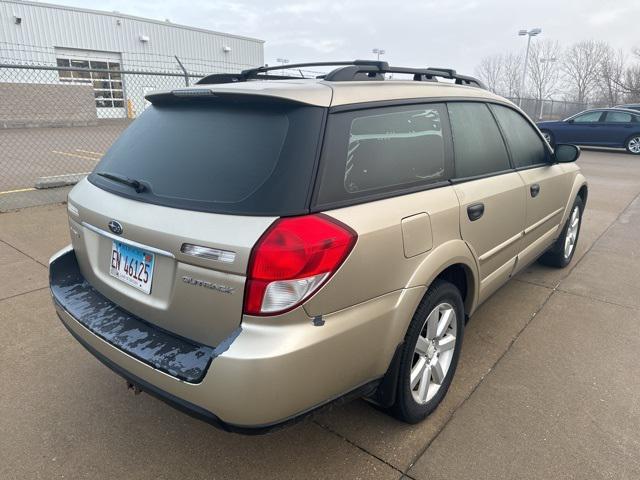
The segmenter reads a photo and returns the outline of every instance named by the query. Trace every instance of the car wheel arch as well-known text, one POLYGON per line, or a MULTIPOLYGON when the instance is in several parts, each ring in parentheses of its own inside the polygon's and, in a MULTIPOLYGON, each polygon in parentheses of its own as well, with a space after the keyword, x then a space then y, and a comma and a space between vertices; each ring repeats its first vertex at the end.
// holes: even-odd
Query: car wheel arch
MULTIPOLYGON (((585 177, 580 173, 578 173, 573 180, 573 183, 570 194, 567 198, 567 202, 565 208, 565 210, 559 223, 559 225, 564 225, 569 215, 574 202, 576 197, 579 196, 583 199, 583 205, 587 205, 588 189, 588 185, 585 177)), ((559 228, 558 235, 560 234, 559 228)))
MULTIPOLYGON (((466 317, 472 314, 477 305, 479 281, 476 261, 467 244, 460 239, 442 244, 427 255, 424 260, 415 270, 407 286, 422 286, 427 288, 438 278, 446 280, 454 284, 461 292, 463 298, 466 317)), ((416 303, 414 310, 418 307, 416 303)))
MULTIPOLYGON (((470 256, 471 254, 467 247, 466 252, 470 255, 453 258, 450 262, 443 263, 439 268, 434 269, 430 280, 423 285, 425 289, 423 295, 418 297, 417 303, 411 311, 416 313, 427 293, 430 285, 438 279, 446 280, 458 288, 463 299, 465 314, 467 321, 477 304, 478 287, 479 283, 474 260, 470 256)), ((397 386, 399 380, 398 373, 399 358, 404 341, 401 341, 397 346, 386 372, 373 395, 366 399, 381 407, 386 408, 390 406, 395 402, 397 386)), ((405 328, 409 328, 409 322, 413 316, 412 312, 405 328)), ((464 242, 459 241, 465 247, 464 242)))
POLYGON ((588 195, 588 188, 587 184, 583 184, 578 191, 577 196, 580 196, 582 200, 584 205, 586 206, 588 195))

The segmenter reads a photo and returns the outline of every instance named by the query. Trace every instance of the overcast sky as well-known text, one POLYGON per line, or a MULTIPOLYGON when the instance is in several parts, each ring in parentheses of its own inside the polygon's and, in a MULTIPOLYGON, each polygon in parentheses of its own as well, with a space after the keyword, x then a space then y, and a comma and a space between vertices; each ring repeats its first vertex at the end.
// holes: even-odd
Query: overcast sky
POLYGON ((253 37, 265 40, 265 61, 272 64, 280 56, 293 62, 363 58, 371 58, 373 47, 384 48, 387 53, 383 58, 395 65, 451 67, 462 73, 472 73, 480 57, 494 53, 523 50, 527 40, 517 36, 518 29, 538 27, 543 29, 542 37, 557 40, 564 45, 583 39, 600 39, 629 52, 633 46, 640 46, 639 22, 640 14, 640 0, 406 0, 397 2, 373 0, 284 0, 280 1, 238 0, 55 0, 51 3, 119 12, 253 37))

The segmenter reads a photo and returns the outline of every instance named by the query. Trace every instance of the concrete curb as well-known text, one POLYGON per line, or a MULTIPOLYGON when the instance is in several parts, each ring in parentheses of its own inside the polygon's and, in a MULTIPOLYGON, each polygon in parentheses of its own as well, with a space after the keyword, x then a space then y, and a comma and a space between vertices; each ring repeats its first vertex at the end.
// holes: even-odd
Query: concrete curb
POLYGON ((34 185, 35 189, 41 189, 56 188, 58 187, 74 185, 87 176, 91 172, 84 172, 82 173, 78 173, 43 177, 39 177, 36 181, 34 185))

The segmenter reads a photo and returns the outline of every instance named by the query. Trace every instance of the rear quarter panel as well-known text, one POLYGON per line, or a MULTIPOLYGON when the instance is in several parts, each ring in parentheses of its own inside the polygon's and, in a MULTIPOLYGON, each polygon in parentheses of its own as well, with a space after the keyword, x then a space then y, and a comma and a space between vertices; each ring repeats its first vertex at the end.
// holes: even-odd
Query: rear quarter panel
MULTIPOLYGON (((358 240, 352 252, 339 270, 320 291, 305 304, 305 309, 310 316, 324 315, 359 304, 394 291, 420 286, 428 286, 440 272, 453 263, 465 263, 471 271, 476 272, 476 264, 466 244, 461 240, 459 224, 459 203, 452 186, 447 186, 420 192, 324 212, 346 224, 357 232, 358 240), (432 235, 424 235, 425 242, 430 243, 423 252, 408 258, 403 241, 402 219, 424 213, 428 214, 432 235)), ((412 316, 410 314, 403 325, 398 325, 393 337, 401 339, 412 316)), ((475 297, 468 305, 469 309, 473 308, 475 297)), ((419 301, 409 311, 414 311, 419 301)))

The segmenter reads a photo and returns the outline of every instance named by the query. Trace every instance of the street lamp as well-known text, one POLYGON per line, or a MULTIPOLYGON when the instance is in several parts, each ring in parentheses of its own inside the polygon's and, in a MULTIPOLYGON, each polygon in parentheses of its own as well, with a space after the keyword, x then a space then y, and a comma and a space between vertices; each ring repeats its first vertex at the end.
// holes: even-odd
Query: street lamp
POLYGON ((378 48, 374 48, 371 52, 377 55, 377 59, 379 62, 380 58, 380 55, 383 55, 387 52, 383 49, 378 48))
POLYGON ((523 29, 518 32, 518 36, 528 36, 527 47, 525 56, 524 67, 522 75, 520 91, 519 98, 519 107, 522 103, 522 96, 524 91, 525 85, 526 73, 528 64, 528 60, 531 38, 538 35, 542 32, 542 28, 534 28, 530 30, 523 29))

